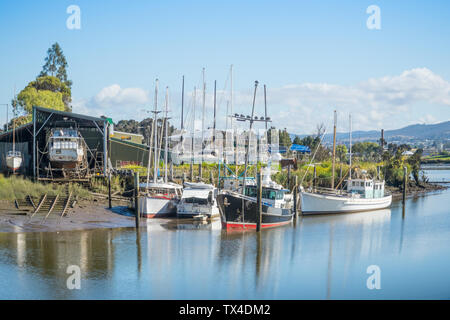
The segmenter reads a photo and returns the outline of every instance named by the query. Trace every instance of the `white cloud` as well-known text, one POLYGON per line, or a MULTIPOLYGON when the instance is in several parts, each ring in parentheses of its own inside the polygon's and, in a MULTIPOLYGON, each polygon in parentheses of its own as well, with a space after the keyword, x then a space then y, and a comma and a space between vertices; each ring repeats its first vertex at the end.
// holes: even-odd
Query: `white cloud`
MULTIPOLYGON (((442 107, 450 106, 450 83, 427 68, 418 68, 404 71, 399 75, 374 78, 349 86, 326 83, 311 83, 291 84, 276 88, 268 88, 267 93, 269 115, 273 120, 273 125, 279 128, 285 128, 294 133, 309 133, 314 132, 317 124, 323 122, 330 128, 334 110, 338 110, 338 131, 346 131, 348 127, 348 114, 352 113, 355 130, 391 129, 398 128, 411 123, 445 121, 450 118, 450 107, 442 114, 442 107)), ((147 91, 140 88, 121 88, 117 83, 100 90, 93 98, 86 100, 76 100, 73 104, 74 112, 96 115, 106 114, 116 121, 122 119, 141 119, 150 115, 138 111, 152 104, 147 91)), ((253 90, 234 91, 234 112, 248 114, 251 109, 253 90)), ((228 92, 218 91, 217 97, 218 109, 218 127, 224 122, 228 92)), ((179 93, 171 93, 171 107, 173 119, 179 118, 179 93)), ((263 115, 263 90, 259 87, 255 114, 259 116, 263 115)), ((196 92, 197 104, 196 118, 201 119, 201 104, 202 98, 201 89, 196 92)), ((192 92, 185 92, 185 106, 187 110, 192 105, 192 92)), ((206 108, 211 111, 213 98, 209 91, 206 97, 206 108)), ((207 111, 207 127, 212 121, 211 112, 207 111)))

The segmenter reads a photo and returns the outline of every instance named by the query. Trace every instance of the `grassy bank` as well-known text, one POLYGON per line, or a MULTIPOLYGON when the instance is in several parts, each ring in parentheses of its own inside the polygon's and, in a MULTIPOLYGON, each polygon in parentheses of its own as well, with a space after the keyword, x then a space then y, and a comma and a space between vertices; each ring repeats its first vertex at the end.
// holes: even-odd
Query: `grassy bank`
MULTIPOLYGON (((52 196, 65 192, 67 187, 65 185, 46 183, 47 184, 32 181, 18 176, 5 177, 0 174, 0 200, 7 200, 24 199, 28 194, 34 198, 39 198, 45 194, 52 196)), ((69 184, 69 191, 71 191, 73 195, 83 199, 90 199, 91 197, 90 191, 78 184, 69 184)))

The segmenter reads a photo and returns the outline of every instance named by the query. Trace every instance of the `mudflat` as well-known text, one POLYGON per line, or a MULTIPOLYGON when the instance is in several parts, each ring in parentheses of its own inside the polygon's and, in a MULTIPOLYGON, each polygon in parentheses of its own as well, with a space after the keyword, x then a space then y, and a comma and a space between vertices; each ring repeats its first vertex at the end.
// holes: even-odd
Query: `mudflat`
POLYGON ((46 219, 43 213, 32 216, 32 209, 18 210, 11 201, 1 201, 0 203, 0 232, 44 232, 61 231, 80 230, 100 228, 114 228, 131 227, 135 226, 135 219, 132 212, 128 210, 126 206, 115 206, 111 209, 108 208, 107 202, 99 201, 81 201, 73 208, 69 208, 65 216, 61 218, 58 214, 50 213, 46 219))

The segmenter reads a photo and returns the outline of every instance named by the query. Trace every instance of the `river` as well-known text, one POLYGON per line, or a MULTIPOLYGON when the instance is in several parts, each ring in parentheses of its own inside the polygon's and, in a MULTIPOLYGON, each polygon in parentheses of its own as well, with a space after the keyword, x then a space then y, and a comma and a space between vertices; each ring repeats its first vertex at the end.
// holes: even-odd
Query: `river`
MULTIPOLYGON (((147 229, 102 229, 83 231, 36 233, 0 233, 0 299, 450 299, 450 189, 407 200, 404 217, 401 202, 394 202, 389 210, 340 215, 331 215, 300 218, 295 225, 263 231, 259 234, 253 232, 228 234, 220 229, 220 222, 205 225, 183 224, 168 220, 153 221, 147 229), (67 268, 72 265, 78 266, 81 272, 80 289, 68 290, 67 281, 68 277, 67 268), (372 265, 378 266, 380 289, 369 289, 367 268, 372 265)), ((426 173, 438 179, 449 176, 450 170, 434 170, 426 173)))

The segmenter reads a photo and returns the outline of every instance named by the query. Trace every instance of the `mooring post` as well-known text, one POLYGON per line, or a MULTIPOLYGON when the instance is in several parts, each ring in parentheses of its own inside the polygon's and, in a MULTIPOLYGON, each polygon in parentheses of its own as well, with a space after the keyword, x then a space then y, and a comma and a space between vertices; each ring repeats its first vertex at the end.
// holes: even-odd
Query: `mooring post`
POLYGON ((170 162, 170 181, 173 181, 173 162, 170 162))
POLYGON ((315 191, 316 187, 316 167, 314 164, 313 179, 313 191, 315 191))
POLYGON ((191 162, 190 167, 190 181, 193 182, 193 165, 191 162))
POLYGON ((294 196, 294 219, 297 220, 298 216, 298 177, 299 176, 295 175, 294 196))
POLYGON ((108 175, 108 195, 109 209, 113 208, 112 207, 111 190, 111 170, 109 170, 108 175))
POLYGON ((202 167, 202 163, 199 163, 198 167, 199 169, 199 179, 200 183, 202 181, 202 177, 203 173, 202 170, 203 172, 202 167))
POLYGON ((210 184, 214 185, 213 173, 210 169, 210 184))
POLYGON ((291 170, 291 166, 292 165, 288 164, 288 168, 287 183, 288 189, 292 188, 291 187, 291 172, 290 168, 291 170))
POLYGON ((135 200, 134 198, 135 204, 135 214, 136 224, 136 228, 139 228, 140 217, 139 198, 139 172, 135 172, 134 181, 134 192, 135 200))
POLYGON ((182 182, 183 186, 186 180, 186 174, 187 173, 183 172, 182 182))
POLYGON ((261 228, 262 212, 262 168, 260 168, 259 172, 257 175, 257 185, 258 189, 257 196, 257 222, 256 231, 259 232, 260 232, 261 228))
POLYGON ((407 168, 408 167, 404 166, 404 170, 403 185, 403 192, 402 203, 404 207, 405 205, 406 197, 407 181, 408 175, 407 177, 408 172, 407 174, 407 168))

